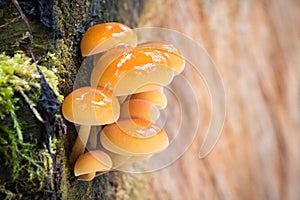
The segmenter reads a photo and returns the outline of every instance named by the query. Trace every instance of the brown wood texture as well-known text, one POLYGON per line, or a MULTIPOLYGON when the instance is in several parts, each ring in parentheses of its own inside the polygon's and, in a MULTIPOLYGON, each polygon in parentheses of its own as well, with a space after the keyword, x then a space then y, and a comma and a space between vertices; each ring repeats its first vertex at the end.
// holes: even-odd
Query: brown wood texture
MULTIPOLYGON (((154 26, 169 28, 180 31, 184 33, 203 45, 216 64, 224 82, 224 87, 226 91, 226 118, 222 135, 214 149, 205 159, 199 160, 198 155, 202 137, 198 137, 184 155, 172 165, 149 175, 151 177, 149 189, 141 199, 270 199, 300 199, 300 151, 299 147, 300 139, 300 17, 300 2, 295 0, 282 1, 278 0, 218 0, 214 1, 198 0, 154 0, 147 3, 141 15, 139 27, 154 26)), ((200 130, 207 131, 210 115, 208 97, 199 95, 202 99, 200 107, 207 114, 200 130)))

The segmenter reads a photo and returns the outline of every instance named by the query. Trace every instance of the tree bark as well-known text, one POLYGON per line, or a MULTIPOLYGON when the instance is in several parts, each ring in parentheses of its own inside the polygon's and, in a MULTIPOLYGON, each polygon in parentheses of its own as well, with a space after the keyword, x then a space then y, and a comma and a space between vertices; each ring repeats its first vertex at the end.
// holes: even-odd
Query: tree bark
MULTIPOLYGON (((83 60, 81 56, 79 46, 82 36, 87 29, 94 24, 112 21, 117 21, 125 23, 134 28, 137 24, 140 10, 144 2, 138 0, 134 1, 121 0, 106 1, 102 0, 64 1, 53 0, 47 1, 42 0, 22 1, 3 1, 0 1, 1 18, 0 19, 0 51, 12 56, 17 52, 23 52, 35 62, 46 67, 57 70, 57 75, 59 79, 59 93, 64 96, 68 94, 72 91, 77 72, 83 60)), ((121 190, 123 195, 131 192, 132 198, 138 193, 136 189, 132 190, 129 185, 134 184, 135 178, 131 178, 129 175, 116 172, 110 172, 100 176, 89 182, 77 181, 74 176, 72 166, 69 165, 68 158, 73 144, 77 135, 73 124, 66 121, 64 121, 67 127, 67 131, 66 135, 61 135, 64 130, 64 123, 58 124, 50 129, 61 131, 57 135, 57 141, 52 149, 52 154, 47 157, 51 159, 53 164, 47 171, 52 174, 48 178, 48 185, 41 188, 42 192, 33 192, 36 186, 30 184, 26 186, 26 190, 16 182, 7 182, 10 176, 3 176, 10 170, 0 165, 1 174, 0 179, 1 184, 0 191, 0 198, 3 199, 75 199, 116 199, 121 190)), ((41 135, 43 125, 37 120, 26 106, 22 106, 18 111, 20 120, 31 119, 34 129, 26 129, 21 132, 28 137, 33 137, 38 140, 43 140, 39 137, 34 137, 41 135)))

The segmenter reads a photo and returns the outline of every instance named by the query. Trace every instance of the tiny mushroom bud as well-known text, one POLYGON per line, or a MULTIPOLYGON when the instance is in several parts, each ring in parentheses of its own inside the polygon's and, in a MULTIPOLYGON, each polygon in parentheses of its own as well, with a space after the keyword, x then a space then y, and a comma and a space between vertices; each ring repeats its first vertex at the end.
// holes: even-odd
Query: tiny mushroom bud
POLYGON ((161 109, 164 109, 167 105, 167 98, 164 93, 163 90, 162 86, 160 89, 148 91, 146 92, 138 93, 131 95, 131 99, 143 99, 148 101, 157 106, 161 109))
POLYGON ((104 172, 110 170, 112 167, 112 163, 111 159, 108 154, 107 154, 102 151, 98 150, 94 150, 92 151, 91 151, 81 155, 77 160, 74 167, 74 172, 75 176, 79 176, 79 179, 83 179, 86 180, 91 179, 95 176, 97 172, 104 172))
POLYGON ((127 26, 123 24, 114 22, 111 22, 107 23, 97 24, 88 29, 83 36, 80 46, 82 54, 82 56, 88 56, 100 53, 105 51, 118 45, 125 44, 132 46, 136 46, 137 42, 137 37, 134 31, 127 26))
POLYGON ((168 146, 169 142, 168 137, 165 131, 152 123, 146 120, 140 119, 131 119, 127 120, 123 120, 116 123, 110 124, 104 127, 100 136, 101 142, 104 148, 110 151, 121 155, 130 156, 144 156, 152 154, 157 153, 163 150, 168 146))
POLYGON ((159 109, 154 105, 148 101, 141 99, 134 99, 127 101, 121 105, 120 114, 120 119, 124 119, 137 118, 144 119, 149 121, 154 122, 159 118, 160 114, 159 109))
POLYGON ((67 96, 64 101, 62 105, 62 112, 64 117, 68 120, 74 123, 81 125, 79 131, 78 136, 73 147, 70 157, 70 162, 73 163, 84 151, 89 135, 90 130, 92 125, 102 125, 111 123, 116 122, 119 117, 120 110, 120 106, 118 101, 116 97, 112 95, 112 93, 102 88, 83 87, 74 91, 67 96))

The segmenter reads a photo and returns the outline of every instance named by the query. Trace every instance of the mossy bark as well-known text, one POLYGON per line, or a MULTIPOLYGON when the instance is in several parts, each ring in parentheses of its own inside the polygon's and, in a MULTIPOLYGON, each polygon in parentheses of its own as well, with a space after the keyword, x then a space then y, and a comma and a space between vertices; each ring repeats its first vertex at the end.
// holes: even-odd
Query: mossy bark
MULTIPOLYGON (((27 19, 21 18, 20 12, 12 2, 6 1, 0 1, 0 52, 6 52, 7 55, 13 55, 17 52, 23 52, 39 64, 56 70, 59 81, 59 93, 64 96, 72 91, 73 83, 77 72, 83 59, 80 54, 79 44, 83 34, 88 28, 94 24, 110 21, 120 21, 132 27, 137 25, 139 11, 143 5, 143 1, 139 0, 114 0, 110 1, 102 0, 60 1, 56 0, 46 1, 23 1, 19 0, 18 2, 27 19), (26 19, 31 27, 29 27, 25 24, 26 19)), ((83 182, 77 181, 69 164, 67 159, 74 141, 77 135, 73 124, 64 121, 67 127, 67 132, 64 136, 57 134, 58 140, 54 143, 53 154, 48 156, 52 161, 52 166, 46 170, 52 171, 52 177, 44 177, 49 181, 49 186, 41 189, 49 190, 46 195, 40 196, 41 194, 35 192, 35 189, 28 184, 26 193, 14 188, 14 192, 20 192, 16 195, 2 194, 0 186, 0 197, 11 199, 19 198, 26 199, 37 199, 49 197, 49 199, 116 199, 119 188, 125 189, 119 185, 125 180, 128 175, 124 175, 118 172, 111 172, 96 178, 90 182, 83 182)), ((35 135, 42 131, 41 124, 33 116, 28 107, 24 106, 19 109, 18 113, 27 113, 19 115, 20 120, 25 120, 32 119, 33 128, 23 130, 23 135, 35 135)), ((59 124, 58 130, 64 130, 63 124, 59 124)), ((11 187, 15 187, 14 183, 10 183, 11 187)), ((1 173, 5 170, 0 167, 1 173)), ((134 177, 129 179, 134 182, 134 177)))

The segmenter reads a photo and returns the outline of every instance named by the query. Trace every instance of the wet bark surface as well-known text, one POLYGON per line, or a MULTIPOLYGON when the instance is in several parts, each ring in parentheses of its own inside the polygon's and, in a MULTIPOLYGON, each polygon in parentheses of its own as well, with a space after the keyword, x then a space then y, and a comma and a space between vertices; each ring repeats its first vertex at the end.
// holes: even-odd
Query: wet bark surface
MULTIPOLYGON (((79 44, 82 36, 87 29, 94 24, 112 21, 119 21, 125 23, 129 26, 134 27, 137 25, 140 10, 143 4, 143 1, 101 1, 92 1, 88 0, 80 1, 58 1, 54 0, 48 1, 39 0, 25 1, 6 1, 2 0, 0 3, 0 52, 6 52, 7 55, 13 55, 17 52, 21 51, 38 64, 51 68, 51 67, 56 66, 60 83, 59 85, 60 93, 64 96, 72 91, 77 72, 83 59, 80 53, 79 44)), ((36 193, 30 185, 26 186, 27 192, 23 191, 18 188, 17 183, 9 183, 9 189, 18 194, 15 196, 11 196, 4 194, 0 190, 0 198, 43 199, 116 199, 118 191, 124 189, 119 183, 128 175, 117 172, 111 172, 96 178, 90 182, 85 182, 77 181, 69 164, 68 159, 72 146, 77 134, 73 124, 66 121, 61 118, 54 124, 50 127, 46 127, 38 121, 25 104, 18 112, 20 120, 30 121, 32 127, 22 131, 26 138, 33 138, 42 144, 40 148, 46 148, 44 143, 48 138, 43 137, 43 132, 56 132, 58 140, 49 159, 53 162, 52 168, 47 170, 53 170, 52 177, 45 177, 49 179, 48 187, 45 187, 45 194, 36 193)), ((9 176, 4 176, 4 173, 10 171, 0 164, 1 176, 1 184, 8 185, 5 181, 9 176)), ((41 101, 42 104, 49 104, 48 99, 47 92, 43 91, 41 101)), ((38 104, 40 109, 51 107, 38 104)), ((52 119, 48 119, 46 123, 51 123, 52 119)), ((46 120, 47 115, 44 116, 46 120)))

